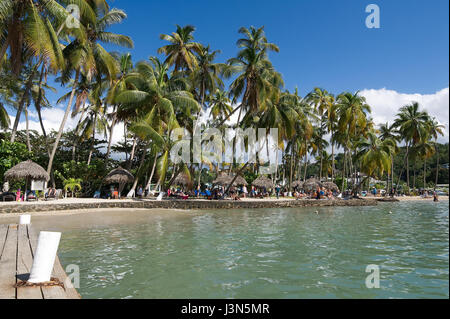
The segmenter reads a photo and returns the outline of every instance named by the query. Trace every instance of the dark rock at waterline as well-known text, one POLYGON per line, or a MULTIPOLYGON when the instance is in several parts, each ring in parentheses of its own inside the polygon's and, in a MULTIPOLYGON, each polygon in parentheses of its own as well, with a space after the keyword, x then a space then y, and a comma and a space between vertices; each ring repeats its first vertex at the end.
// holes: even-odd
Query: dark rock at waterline
POLYGON ((338 199, 334 200, 314 200, 264 201, 240 201, 222 200, 216 201, 194 200, 165 200, 161 201, 151 200, 144 201, 140 200, 132 201, 128 201, 112 200, 107 202, 89 203, 59 203, 55 202, 50 205, 35 204, 23 205, 0 205, 0 213, 15 213, 38 212, 57 211, 106 208, 147 209, 159 208, 160 209, 244 209, 267 208, 311 207, 353 206, 376 206, 378 201, 374 199, 359 199, 343 200, 338 199))

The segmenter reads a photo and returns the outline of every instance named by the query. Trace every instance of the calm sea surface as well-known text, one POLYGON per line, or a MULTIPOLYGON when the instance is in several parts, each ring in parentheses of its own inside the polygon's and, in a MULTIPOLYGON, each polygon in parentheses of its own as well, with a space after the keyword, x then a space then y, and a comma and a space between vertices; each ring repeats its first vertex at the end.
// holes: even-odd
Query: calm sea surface
POLYGON ((33 224, 40 229, 63 231, 59 252, 63 265, 75 264, 80 266, 80 292, 83 298, 449 298, 449 201, 437 203, 403 202, 362 208, 354 207, 273 209, 255 210, 222 210, 203 212, 107 212, 59 217, 33 217, 33 224), (378 265, 380 270, 380 288, 368 289, 365 283, 367 265, 378 265))

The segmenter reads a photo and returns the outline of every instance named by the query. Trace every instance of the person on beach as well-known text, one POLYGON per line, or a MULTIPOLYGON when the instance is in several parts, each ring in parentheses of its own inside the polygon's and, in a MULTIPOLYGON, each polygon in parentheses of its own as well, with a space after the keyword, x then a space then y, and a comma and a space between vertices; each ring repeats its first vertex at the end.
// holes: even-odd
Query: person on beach
POLYGON ((246 198, 247 197, 248 191, 246 186, 245 185, 242 187, 243 197, 246 198))
POLYGON ((279 198, 281 187, 277 184, 275 188, 276 194, 277 199, 279 199, 279 198))
POLYGON ((138 193, 136 193, 139 198, 142 198, 143 194, 143 190, 142 186, 139 186, 137 192, 138 193))
POLYGON ((435 202, 439 202, 438 196, 436 192, 433 192, 433 201, 435 202))

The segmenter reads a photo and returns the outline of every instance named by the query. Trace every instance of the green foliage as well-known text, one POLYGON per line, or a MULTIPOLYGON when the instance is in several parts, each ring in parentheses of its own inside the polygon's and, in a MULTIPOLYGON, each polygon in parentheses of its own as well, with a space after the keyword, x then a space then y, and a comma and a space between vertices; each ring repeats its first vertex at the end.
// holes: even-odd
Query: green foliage
POLYGON ((5 172, 16 165, 21 162, 29 159, 33 159, 33 153, 28 151, 26 145, 17 142, 11 143, 3 139, 0 142, 0 180, 2 183, 4 182, 3 177, 5 172))

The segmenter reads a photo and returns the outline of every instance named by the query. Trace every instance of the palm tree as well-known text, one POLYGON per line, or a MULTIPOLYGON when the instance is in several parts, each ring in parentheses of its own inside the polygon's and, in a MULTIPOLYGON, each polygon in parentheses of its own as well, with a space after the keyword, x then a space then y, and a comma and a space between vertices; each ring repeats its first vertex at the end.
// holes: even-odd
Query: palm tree
MULTIPOLYGON (((389 139, 395 142, 396 144, 400 137, 396 134, 398 133, 392 125, 389 125, 389 123, 384 123, 386 124, 381 124, 379 128, 379 139, 383 141, 389 139)), ((396 146, 393 153, 392 152, 390 177, 391 183, 391 187, 389 187, 389 174, 387 174, 388 178, 387 189, 393 189, 394 187, 394 156, 398 149, 398 147, 396 146)))
POLYGON ((338 96, 337 100, 338 114, 339 118, 338 127, 340 134, 341 143, 344 148, 344 156, 348 161, 348 171, 354 178, 353 184, 355 184, 356 178, 356 170, 353 166, 351 153, 355 151, 355 146, 361 135, 367 131, 367 127, 369 122, 366 115, 371 112, 371 108, 366 102, 365 98, 359 95, 359 92, 354 93, 344 92, 338 96))
POLYGON ((411 104, 402 107, 397 115, 394 123, 394 127, 398 130, 402 137, 406 145, 406 152, 405 157, 406 163, 407 183, 408 193, 410 188, 409 167, 410 147, 414 144, 419 143, 426 135, 428 130, 427 129, 429 121, 429 115, 423 111, 419 111, 419 105, 416 101, 411 104))
POLYGON ((105 31, 111 25, 122 22, 121 21, 127 17, 124 11, 116 9, 109 10, 101 1, 89 1, 91 8, 96 14, 94 23, 87 23, 81 18, 81 25, 86 26, 85 33, 87 37, 85 40, 78 38, 65 47, 64 52, 66 59, 66 67, 62 76, 62 82, 68 81, 71 73, 75 70, 75 78, 68 104, 53 146, 48 165, 47 172, 51 171, 55 154, 69 114, 77 87, 81 72, 89 79, 93 76, 100 78, 103 73, 111 82, 116 76, 118 71, 118 65, 116 60, 98 43, 102 42, 119 45, 131 48, 133 44, 132 40, 126 36, 105 31))
MULTIPOLYGON (((158 139, 157 147, 162 149, 162 145, 168 145, 162 137, 170 133, 171 130, 179 126, 177 116, 181 116, 181 114, 191 114, 199 110, 198 104, 193 98, 192 94, 187 91, 179 89, 178 81, 177 77, 170 78, 167 73, 168 71, 168 64, 160 62, 157 58, 150 58, 151 63, 145 62, 140 62, 136 64, 136 69, 125 77, 125 81, 129 84, 132 89, 126 90, 119 94, 116 99, 117 103, 122 104, 122 108, 133 114, 133 123, 130 129, 149 143, 151 139, 153 144, 158 139)), ((168 162, 168 149, 165 149, 162 158, 162 166, 160 166, 160 171, 166 171, 168 162)), ((132 190, 136 187, 139 179, 139 174, 134 182, 132 190)), ((143 166, 144 162, 142 160, 139 171, 143 166)), ((163 185, 164 179, 160 181, 163 185)))
POLYGON ((238 40, 237 44, 241 49, 236 58, 232 58, 227 61, 230 67, 225 70, 224 74, 227 78, 233 74, 238 74, 237 78, 230 84, 230 93, 233 97, 233 103, 236 103, 242 95, 241 105, 233 111, 234 112, 242 107, 246 111, 254 112, 258 111, 273 88, 280 88, 283 83, 281 76, 274 68, 269 60, 267 55, 268 51, 272 51, 279 52, 279 48, 274 44, 267 41, 264 32, 264 27, 257 29, 252 26, 249 30, 243 26, 238 32, 246 36, 238 40))
POLYGON ((83 179, 69 178, 65 180, 64 179, 63 185, 64 183, 64 187, 66 198, 67 196, 67 192, 71 190, 72 196, 73 199, 76 189, 77 189, 81 190, 82 188, 81 184, 82 180, 83 179))
POLYGON ((362 137, 356 144, 357 152, 355 158, 360 161, 362 172, 367 174, 367 177, 357 185, 354 194, 356 194, 359 188, 369 177, 378 178, 382 176, 385 171, 389 173, 391 169, 391 164, 392 154, 397 144, 391 139, 386 139, 383 141, 377 137, 374 131, 370 131, 367 135, 367 138, 362 137))
MULTIPOLYGON (((305 97, 306 101, 313 105, 315 110, 319 117, 320 122, 319 125, 320 130, 319 131, 320 137, 322 138, 324 134, 324 124, 326 121, 324 115, 330 116, 331 118, 332 114, 331 112, 334 104, 334 97, 325 90, 317 87, 305 97)), ((322 159, 321 157, 320 161, 319 179, 322 180, 322 159)), ((319 145, 319 155, 320 157, 324 154, 323 153, 322 145, 319 145)))
POLYGON ((228 93, 219 89, 216 89, 210 100, 211 110, 211 114, 214 120, 220 120, 220 121, 227 117, 233 110, 232 106, 231 105, 231 101, 228 97, 227 95, 228 93))
POLYGON ((197 59, 194 53, 201 54, 202 52, 201 46, 199 43, 193 42, 194 38, 192 34, 195 30, 195 27, 191 25, 187 25, 183 27, 177 25, 177 30, 171 34, 161 34, 159 39, 169 41, 171 43, 158 49, 158 54, 165 54, 167 57, 164 63, 170 66, 174 66, 174 71, 177 72, 181 70, 186 70, 193 71, 198 65, 197 59))
POLYGON ((221 52, 218 50, 210 52, 210 47, 209 45, 205 47, 202 46, 197 58, 198 60, 198 66, 193 70, 192 75, 192 86, 198 90, 196 92, 197 100, 204 109, 205 105, 205 100, 208 93, 210 94, 214 93, 218 89, 223 89, 223 82, 219 76, 222 72, 225 66, 224 64, 214 63, 213 62, 217 54, 221 52))
POLYGON ((428 123, 429 129, 429 133, 434 139, 436 158, 437 156, 435 183, 434 190, 436 190, 436 185, 438 184, 439 166, 439 154, 437 146, 438 145, 437 140, 439 135, 443 136, 444 135, 444 131, 442 130, 446 127, 445 126, 440 124, 439 123, 435 118, 431 118, 428 123))

